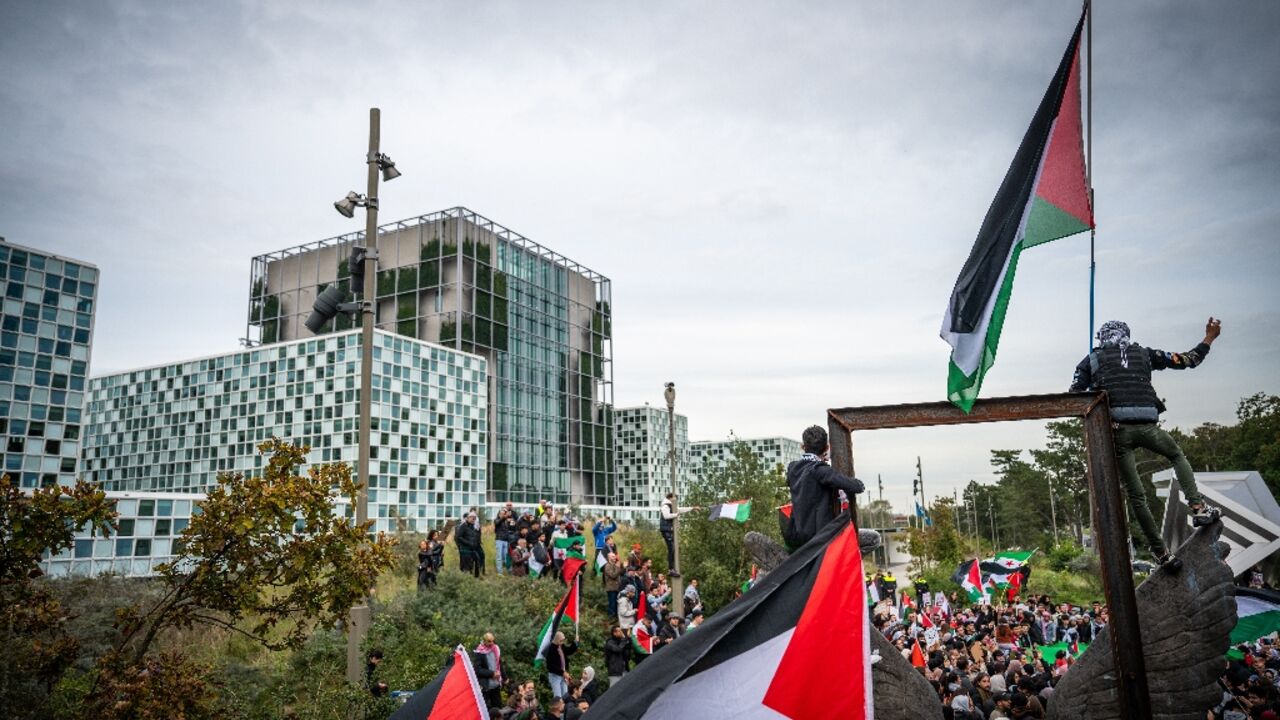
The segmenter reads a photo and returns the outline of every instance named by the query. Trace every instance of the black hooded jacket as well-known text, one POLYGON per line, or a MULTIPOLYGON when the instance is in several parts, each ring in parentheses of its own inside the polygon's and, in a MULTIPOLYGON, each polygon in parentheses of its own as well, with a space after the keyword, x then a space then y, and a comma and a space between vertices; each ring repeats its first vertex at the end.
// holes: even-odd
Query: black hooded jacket
POLYGON ((836 490, 844 490, 849 497, 864 490, 864 485, 860 480, 843 475, 824 462, 807 458, 791 462, 787 470, 787 478, 792 500, 792 511, 790 521, 783 530, 784 538, 791 548, 798 548, 814 537, 822 527, 834 519, 839 511, 836 490))

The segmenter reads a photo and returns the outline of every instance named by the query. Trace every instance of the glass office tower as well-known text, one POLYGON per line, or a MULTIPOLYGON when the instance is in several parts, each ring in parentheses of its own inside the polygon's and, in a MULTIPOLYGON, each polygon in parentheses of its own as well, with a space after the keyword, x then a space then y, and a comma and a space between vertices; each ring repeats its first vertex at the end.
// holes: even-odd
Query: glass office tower
MULTIPOLYGON (((543 498, 559 503, 606 504, 614 500, 614 424, 612 414, 612 337, 610 280, 468 209, 458 207, 383 225, 379 230, 376 317, 379 328, 481 355, 489 360, 490 438, 488 500, 531 503, 543 498)), ((364 244, 362 231, 259 256, 253 261, 247 337, 264 342, 312 337, 304 324, 317 294, 332 284, 352 296, 351 247, 364 244)), ((360 318, 338 317, 322 330, 322 334, 357 327, 360 318)))
POLYGON ((9 243, 0 238, 0 286, 5 291, 0 311, 0 445, 0 469, 25 488, 75 483, 81 441, 82 407, 90 357, 99 269, 88 263, 9 243))

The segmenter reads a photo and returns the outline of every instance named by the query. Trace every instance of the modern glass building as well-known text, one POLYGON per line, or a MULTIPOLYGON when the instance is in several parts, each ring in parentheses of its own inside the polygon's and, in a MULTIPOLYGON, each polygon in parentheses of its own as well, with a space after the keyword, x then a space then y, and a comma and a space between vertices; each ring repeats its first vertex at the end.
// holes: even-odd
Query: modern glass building
MULTIPOLYGON (((657 507, 672 488, 670 457, 670 425, 667 410, 646 406, 619 409, 614 412, 617 449, 617 471, 618 504, 625 506, 657 507)), ((686 492, 689 479, 689 458, 688 423, 686 415, 674 414, 677 461, 678 497, 686 492)))
POLYGON ((766 469, 780 468, 783 473, 789 463, 800 458, 803 453, 801 442, 783 437, 744 439, 732 437, 722 441, 698 441, 690 444, 690 470, 693 477, 700 478, 713 469, 724 467, 732 456, 732 448, 739 442, 746 444, 752 453, 766 469))
MULTIPOLYGON (((114 492, 204 493, 222 472, 259 473, 264 463, 256 445, 274 435, 311 446, 308 462, 357 462, 361 333, 351 330, 320 337, 272 344, 221 355, 92 378, 86 402, 82 477, 114 492)), ((375 334, 372 410, 373 449, 370 463, 369 516, 379 531, 426 530, 485 502, 489 443, 487 361, 482 357, 377 330, 375 334)))
POLYGON ((0 442, 0 469, 25 488, 57 484, 70 485, 75 482, 81 440, 83 403, 91 349, 99 270, 92 264, 9 243, 0 238, 0 285, 4 292, 0 313, 0 442))
POLYGON ((73 547, 57 555, 46 557, 42 565, 45 573, 53 578, 71 575, 94 576, 109 573, 131 577, 145 577, 153 574, 155 566, 172 560, 177 552, 175 544, 182 532, 188 525, 196 503, 204 499, 204 494, 107 492, 108 497, 117 512, 117 531, 107 538, 95 536, 85 528, 76 533, 73 547))
MULTIPOLYGON (((458 207, 387 224, 379 228, 376 318, 378 328, 483 356, 489 361, 489 500, 531 503, 544 498, 557 503, 607 504, 615 500, 612 402, 612 342, 611 287, 609 279, 466 208, 458 207)), ((350 295, 352 284, 349 262, 352 246, 365 244, 362 231, 262 255, 253 260, 247 336, 265 343, 313 337, 304 325, 318 292, 335 283, 350 295)), ((339 315, 320 334, 340 332, 360 323, 339 315)))

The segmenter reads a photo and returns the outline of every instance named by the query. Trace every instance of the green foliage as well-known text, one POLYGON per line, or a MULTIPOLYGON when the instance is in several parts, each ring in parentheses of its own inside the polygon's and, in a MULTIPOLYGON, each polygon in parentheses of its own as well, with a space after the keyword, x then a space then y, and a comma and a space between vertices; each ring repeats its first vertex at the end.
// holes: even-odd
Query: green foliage
POLYGON ((419 287, 423 289, 429 289, 434 288, 440 284, 440 260, 430 260, 419 263, 418 275, 419 287))
POLYGON ((681 506, 707 507, 718 502, 749 499, 752 503, 750 519, 742 524, 729 520, 709 520, 705 511, 697 510, 681 516, 680 525, 681 570, 685 578, 699 579, 702 596, 711 608, 721 607, 732 599, 734 591, 750 576, 751 561, 742 540, 748 531, 757 531, 781 543, 781 534, 775 509, 788 501, 789 496, 781 468, 764 466, 746 444, 741 441, 734 443, 725 467, 714 469, 690 485, 687 496, 679 499, 681 506))
POLYGON ((418 274, 417 267, 414 266, 400 267, 397 273, 397 292, 404 293, 415 291, 418 287, 418 274))
POLYGON ((0 629, 0 704, 14 717, 40 717, 51 692, 79 655, 79 640, 67 631, 68 614, 46 583, 37 581, 41 574, 39 565, 44 552, 56 554, 73 547, 75 529, 87 526, 105 537, 114 527, 115 511, 102 490, 81 480, 69 489, 56 485, 24 492, 6 475, 0 476, 0 604, 5 620, 0 629))
MULTIPOLYGON (((1260 473, 1274 496, 1280 499, 1280 396, 1257 393, 1240 400, 1237 410, 1238 424, 1229 426, 1207 423, 1186 432, 1174 429, 1172 433, 1195 470, 1202 471, 1256 470, 1260 473)), ((1159 457, 1156 469, 1165 469, 1169 464, 1159 457)))
POLYGON ((380 270, 376 276, 376 294, 378 298, 388 297, 394 295, 396 291, 396 269, 380 270))
MULTIPOLYGON (((505 576, 487 576, 479 580, 450 568, 440 575, 438 586, 421 593, 404 593, 377 608, 367 645, 381 649, 386 657, 378 676, 392 688, 418 688, 436 675, 457 644, 472 650, 486 632, 492 632, 502 649, 509 683, 533 679, 545 690, 544 675, 532 667, 539 630, 566 589, 555 580, 505 576)), ((576 672, 590 664, 603 676, 603 644, 612 620, 604 614, 605 598, 601 582, 589 574, 583 578, 579 650, 571 659, 571 669, 576 672)), ((571 640, 575 634, 571 625, 562 629, 571 640)))
POLYGON ((372 587, 379 573, 391 564, 393 541, 381 535, 371 539, 366 535, 371 522, 359 527, 335 513, 334 489, 353 505, 359 487, 346 463, 310 466, 306 475, 296 474, 309 449, 274 438, 259 445, 259 451, 270 455, 262 476, 247 478, 239 474, 222 474, 181 536, 181 550, 174 561, 156 568, 168 589, 158 605, 120 613, 124 636, 117 650, 136 664, 142 661, 157 633, 167 628, 188 628, 199 623, 241 633, 270 648, 298 647, 315 627, 335 624, 372 587))

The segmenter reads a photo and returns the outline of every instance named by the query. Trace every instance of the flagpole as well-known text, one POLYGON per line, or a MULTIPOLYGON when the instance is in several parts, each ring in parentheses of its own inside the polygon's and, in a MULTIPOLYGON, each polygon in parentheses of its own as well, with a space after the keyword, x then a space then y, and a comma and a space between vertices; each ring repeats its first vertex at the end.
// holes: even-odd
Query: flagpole
POLYGON ((1095 210, 1095 199, 1092 181, 1092 102, 1094 78, 1092 72, 1092 50, 1093 46, 1091 0, 1084 0, 1084 10, 1086 14, 1086 48, 1087 98, 1086 107, 1087 123, 1086 146, 1086 183, 1088 187, 1090 208, 1090 266, 1089 289, 1089 327, 1087 352, 1092 351, 1095 322, 1096 259, 1095 248, 1096 233, 1095 210))

